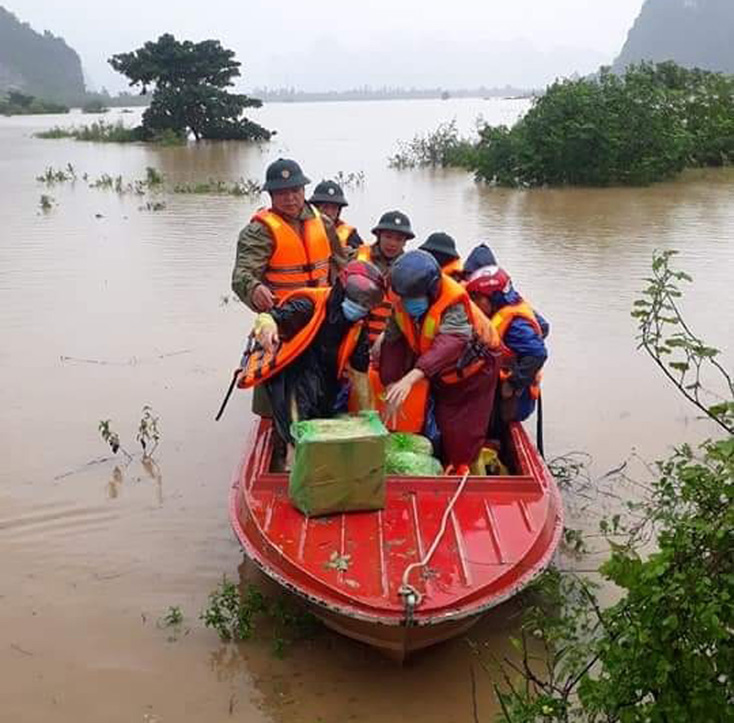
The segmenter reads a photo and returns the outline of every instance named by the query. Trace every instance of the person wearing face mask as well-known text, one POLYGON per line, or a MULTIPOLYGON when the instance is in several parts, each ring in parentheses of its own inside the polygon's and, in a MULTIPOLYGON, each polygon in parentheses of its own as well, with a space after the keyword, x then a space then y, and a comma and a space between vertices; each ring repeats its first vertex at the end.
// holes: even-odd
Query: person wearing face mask
MULTIPOLYGON (((372 230, 377 242, 371 245, 364 245, 357 250, 357 258, 374 264, 380 269, 387 279, 392 264, 402 255, 407 241, 415 238, 409 217, 400 211, 388 211, 382 215, 377 224, 372 230)), ((389 291, 384 300, 378 307, 371 311, 367 321, 370 343, 375 344, 383 332, 392 312, 392 296, 389 291)))
POLYGON ((360 261, 349 262, 331 288, 307 288, 296 290, 285 296, 271 311, 258 315, 253 331, 258 347, 250 356, 238 385, 243 388, 264 386, 271 403, 276 430, 280 439, 291 444, 290 424, 295 419, 327 418, 334 415, 336 402, 341 388, 351 370, 365 374, 369 363, 369 346, 365 319, 371 309, 382 301, 385 291, 384 277, 374 265, 360 261))
POLYGON ((357 229, 346 222, 341 217, 341 212, 343 208, 349 205, 344 194, 342 187, 333 180, 325 180, 318 183, 309 199, 309 203, 314 206, 324 215, 329 217, 333 223, 342 246, 357 249, 363 245, 363 241, 357 229))
POLYGON ((379 365, 379 383, 386 388, 383 412, 391 426, 409 431, 422 431, 429 397, 433 400, 435 418, 441 437, 441 456, 444 464, 456 471, 467 469, 477 458, 483 446, 492 409, 499 369, 498 356, 500 341, 497 333, 460 284, 441 272, 438 262, 427 252, 419 250, 406 253, 393 265, 390 275, 391 287, 397 298, 380 352, 379 365), (409 417, 406 425, 401 425, 401 415, 409 417))

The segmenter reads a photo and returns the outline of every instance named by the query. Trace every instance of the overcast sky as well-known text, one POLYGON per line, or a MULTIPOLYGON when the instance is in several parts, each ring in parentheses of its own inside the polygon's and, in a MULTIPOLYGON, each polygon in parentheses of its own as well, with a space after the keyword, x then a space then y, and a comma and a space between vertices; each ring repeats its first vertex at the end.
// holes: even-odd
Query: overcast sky
POLYGON ((464 87, 509 84, 536 86, 575 71, 586 73, 614 59, 645 0, 455 0, 440 2, 425 0, 165 0, 127 0, 117 6, 103 0, 0 0, 1 4, 39 32, 47 29, 65 39, 80 55, 89 81, 96 87, 105 86, 114 92, 125 88, 125 81, 105 64, 110 54, 131 50, 167 31, 184 40, 219 39, 225 47, 232 48, 243 65, 243 87, 290 85, 309 90, 343 89, 366 85, 383 85, 464 87))

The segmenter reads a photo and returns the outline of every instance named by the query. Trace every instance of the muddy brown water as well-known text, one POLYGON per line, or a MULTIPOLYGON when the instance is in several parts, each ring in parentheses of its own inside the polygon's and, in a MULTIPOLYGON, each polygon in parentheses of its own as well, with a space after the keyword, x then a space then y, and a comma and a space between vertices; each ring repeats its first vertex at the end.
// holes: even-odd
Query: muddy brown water
MULTIPOLYGON (((196 618, 223 574, 236 581, 256 578, 228 529, 227 492, 251 420, 248 395, 235 396, 222 423, 212 421, 252 317, 240 304, 226 303, 236 234, 258 204, 258 199, 162 194, 163 211, 140 210, 148 199, 88 188, 84 181, 47 188, 34 179, 48 166, 74 165, 79 173, 142 178, 148 165, 164 172, 169 182, 261 176, 267 162, 280 155, 297 157, 314 182, 339 172, 364 172, 364 185, 347 189, 351 204, 345 215, 365 236, 381 212, 396 207, 410 214, 419 238, 439 229, 449 231, 465 252, 478 240, 489 241, 523 293, 551 320, 551 359, 545 377, 546 446, 550 455, 585 449, 600 474, 636 452, 652 460, 678 441, 699 439, 710 432, 676 396, 636 347, 630 307, 654 249, 680 248, 680 262, 697 280, 684 305, 693 326, 716 346, 734 349, 734 243, 734 169, 692 172, 675 181, 644 189, 506 191, 479 187, 462 171, 391 171, 385 162, 397 142, 454 117, 467 132, 479 114, 494 122, 511 122, 524 107, 524 101, 451 100, 269 105, 257 119, 281 132, 263 148, 233 144, 154 148, 34 139, 32 131, 87 120, 81 116, 0 119, 0 452, 0 721, 269 721, 305 723, 358 720, 488 721, 495 711, 491 682, 464 640, 451 641, 398 670, 364 647, 326 632, 292 647, 283 660, 273 657, 267 630, 242 645, 222 645, 196 618), (153 468, 110 458, 96 431, 99 420, 110 418, 124 445, 134 452, 136 424, 145 403, 159 413, 162 441, 153 468), (170 605, 181 605, 186 618, 176 639, 156 624, 170 605), (46 214, 38 208, 41 193, 52 195, 56 205, 46 214)), ((471 636, 486 653, 507 654, 518 611, 515 603, 486 617, 471 636)))

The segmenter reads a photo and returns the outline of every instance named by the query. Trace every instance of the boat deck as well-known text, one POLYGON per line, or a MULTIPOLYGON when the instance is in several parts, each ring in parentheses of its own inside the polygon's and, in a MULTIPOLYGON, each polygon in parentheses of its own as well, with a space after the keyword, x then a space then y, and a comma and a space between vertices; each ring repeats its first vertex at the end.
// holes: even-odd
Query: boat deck
MULTIPOLYGON (((287 475, 269 473, 271 425, 262 422, 251 440, 252 447, 234 485, 232 500, 232 524, 251 557, 270 575, 313 602, 350 615, 398 623, 405 617, 404 601, 399 592, 405 567, 421 559, 437 535, 444 512, 461 478, 388 477, 386 509, 378 512, 350 513, 308 519, 289 503, 287 475)), ((450 515, 448 527, 427 568, 412 571, 409 583, 423 595, 416 616, 419 623, 476 613, 510 596, 547 563, 560 534, 561 514, 557 490, 544 464, 528 451, 528 440, 520 424, 510 430, 511 466, 520 473, 512 476, 470 478, 450 515)))

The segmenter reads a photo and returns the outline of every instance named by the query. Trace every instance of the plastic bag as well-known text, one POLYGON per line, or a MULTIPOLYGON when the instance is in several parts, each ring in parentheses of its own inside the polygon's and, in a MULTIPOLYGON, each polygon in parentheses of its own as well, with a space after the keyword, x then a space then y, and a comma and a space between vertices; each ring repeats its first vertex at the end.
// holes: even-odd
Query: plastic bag
POLYGON ((314 419, 294 423, 290 431, 296 443, 294 460, 289 479, 289 497, 292 503, 307 516, 315 516, 350 511, 383 509, 385 502, 385 446, 387 432, 376 412, 364 412, 358 415, 330 419, 314 419))
POLYGON ((433 446, 430 440, 423 436, 404 432, 395 432, 390 434, 387 440, 386 450, 387 456, 399 452, 409 452, 431 456, 433 455, 433 446))
POLYGON ((407 476, 429 476, 433 477, 443 475, 443 469, 440 461, 429 455, 403 451, 388 453, 386 459, 386 469, 388 474, 407 476))

